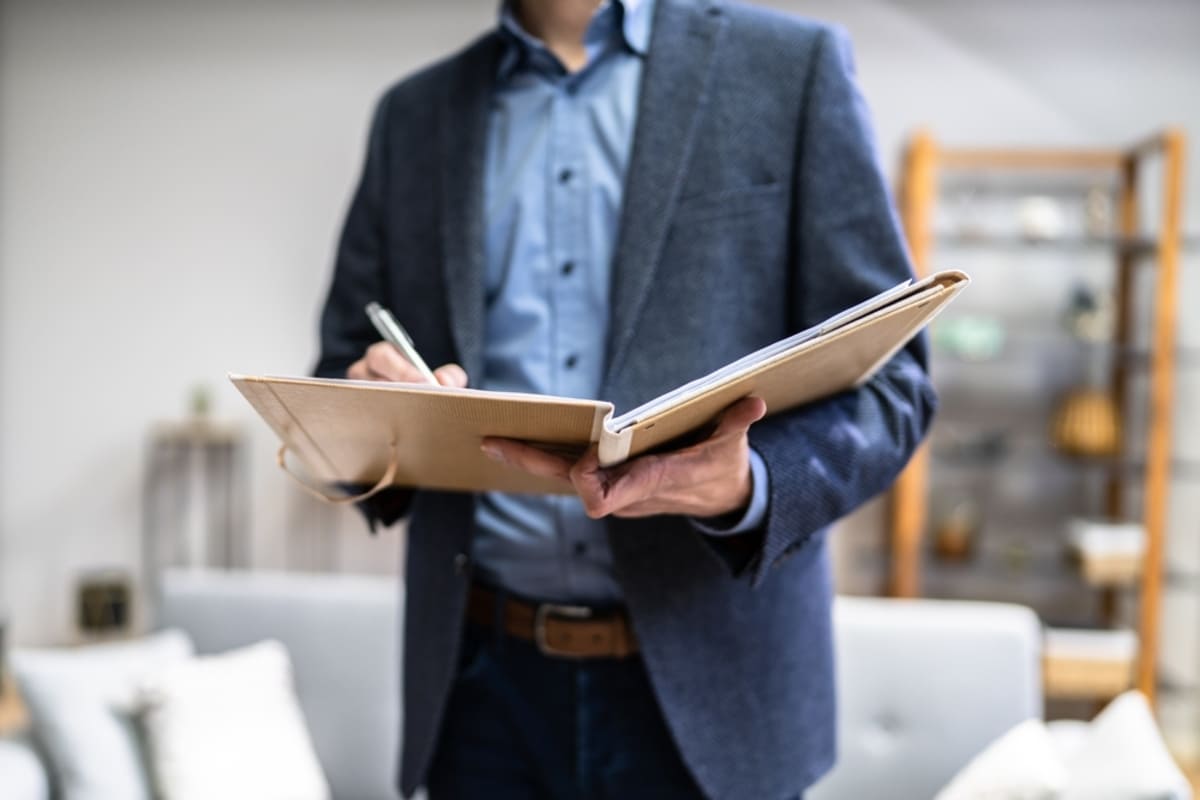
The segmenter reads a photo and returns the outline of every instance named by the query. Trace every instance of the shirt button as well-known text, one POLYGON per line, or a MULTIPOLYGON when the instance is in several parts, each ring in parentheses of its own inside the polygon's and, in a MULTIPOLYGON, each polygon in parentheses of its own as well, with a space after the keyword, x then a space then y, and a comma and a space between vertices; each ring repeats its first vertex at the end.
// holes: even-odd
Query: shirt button
POLYGON ((567 184, 573 176, 573 171, 569 168, 564 168, 559 172, 558 179, 560 184, 567 184))
POLYGON ((469 557, 464 553, 459 552, 455 555, 453 560, 455 575, 464 575, 469 565, 469 557))
POLYGON ((577 365, 578 361, 578 357, 575 355, 570 355, 565 359, 564 364, 567 369, 573 369, 577 365))
POLYGON ((576 542, 574 545, 573 551, 575 555, 581 557, 586 554, 588 547, 585 542, 576 542))
POLYGON ((567 276, 571 275, 575 268, 575 264, 571 261, 566 261, 561 267, 561 273, 563 276, 567 276))

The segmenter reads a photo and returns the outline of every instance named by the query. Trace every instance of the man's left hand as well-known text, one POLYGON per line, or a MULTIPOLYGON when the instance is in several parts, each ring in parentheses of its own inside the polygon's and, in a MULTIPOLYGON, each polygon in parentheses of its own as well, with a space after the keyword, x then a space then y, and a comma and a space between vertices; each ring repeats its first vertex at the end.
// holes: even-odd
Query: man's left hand
POLYGON ((642 456, 609 468, 599 466, 597 448, 593 445, 577 462, 518 441, 496 438, 484 438, 481 448, 489 457, 533 474, 570 483, 581 499, 588 517, 641 517, 664 514, 693 516, 699 518, 723 516, 744 510, 750 501, 752 490, 748 435, 749 427, 764 416, 767 404, 759 398, 747 396, 724 411, 712 433, 701 442, 676 451, 642 456))

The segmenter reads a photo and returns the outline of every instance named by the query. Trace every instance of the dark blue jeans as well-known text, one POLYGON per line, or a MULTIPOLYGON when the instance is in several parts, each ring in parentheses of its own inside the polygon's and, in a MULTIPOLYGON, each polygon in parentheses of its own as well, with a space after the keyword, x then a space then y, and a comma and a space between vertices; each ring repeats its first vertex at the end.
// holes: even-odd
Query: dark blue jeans
POLYGON ((659 710, 641 658, 572 660, 545 657, 534 645, 468 624, 460 667, 449 702, 443 729, 428 781, 430 800, 582 800, 695 799, 704 797, 684 765, 659 710))

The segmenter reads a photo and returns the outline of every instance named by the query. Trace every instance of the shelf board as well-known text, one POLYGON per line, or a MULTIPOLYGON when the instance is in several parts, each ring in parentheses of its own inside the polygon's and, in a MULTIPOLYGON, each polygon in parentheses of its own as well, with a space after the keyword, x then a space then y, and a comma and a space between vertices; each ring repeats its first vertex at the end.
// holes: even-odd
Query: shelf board
POLYGON ((951 600, 963 600, 1010 603, 1031 607, 1042 617, 1052 617, 1056 620, 1069 625, 1084 626, 1095 623, 1103 614, 1100 593, 1085 586, 1076 575, 1056 580, 1044 573, 1028 572, 1012 578, 997 574, 962 573, 955 579, 943 572, 926 568, 922 574, 921 596, 951 600))
POLYGON ((1168 568, 1165 573, 1165 584, 1169 587, 1175 589, 1182 589, 1192 591, 1200 590, 1200 574, 1174 570, 1168 568))
POLYGON ((1066 172, 1078 170, 1110 172, 1120 168, 1125 163, 1126 153, 1117 149, 1086 148, 968 147, 943 147, 937 153, 938 162, 945 170, 957 172, 987 173, 996 172, 1005 173, 1024 170, 1058 172, 1066 172))
POLYGON ((212 420, 206 417, 197 417, 180 421, 161 421, 153 424, 150 434, 150 439, 153 445, 196 447, 231 445, 236 445, 245 440, 245 431, 239 423, 212 420))
POLYGON ((938 556, 932 545, 934 536, 927 534, 924 540, 931 545, 922 552, 921 589, 923 595, 948 599, 966 599, 1012 602, 1032 607, 1042 616, 1071 627, 1088 626, 1107 618, 1106 598, 1115 597, 1119 603, 1118 619, 1133 608, 1141 588, 1140 573, 1131 579, 1128 573, 1113 573, 1110 579, 1089 577, 1082 561, 1071 551, 1064 519, 1050 519, 1036 524, 1033 511, 1027 518, 1004 519, 1003 523, 985 523, 973 553, 959 561, 938 556))
MULTIPOLYGON (((1055 468, 1083 471, 1122 472, 1129 479, 1139 478, 1144 472, 1146 465, 1144 455, 1105 457, 1083 457, 1067 455, 1058 451, 1047 441, 1035 445, 1033 436, 1013 436, 1019 443, 987 458, 953 452, 953 446, 941 445, 934 439, 934 446, 930 448, 931 457, 935 463, 958 469, 991 470, 1024 466, 1039 463, 1055 468)), ((1184 456, 1170 458, 1169 467, 1172 480, 1200 480, 1200 459, 1184 456)))
MULTIPOLYGON (((1072 235, 1050 238, 1039 238, 1027 237, 1020 234, 972 233, 945 232, 933 235, 934 248, 943 247, 950 249, 993 249, 1056 252, 1090 252, 1109 251, 1132 257, 1142 257, 1156 254, 1159 248, 1157 238, 1149 236, 1134 236, 1130 237, 1109 235, 1103 236, 1072 235)), ((1180 248, 1184 253, 1200 251, 1200 236, 1189 236, 1181 237, 1180 248)))
POLYGON ((1055 662, 1048 659, 1043 662, 1043 678, 1044 692, 1047 698, 1058 700, 1092 699, 1103 700, 1113 698, 1133 687, 1133 663, 1096 665, 1086 662, 1055 662))
MULTIPOLYGON (((986 358, 973 358, 962 356, 936 344, 931 348, 935 374, 938 374, 937 365, 941 361, 947 368, 977 370, 996 369, 1011 370, 1013 362, 1022 362, 1034 355, 1044 356, 1048 349, 1062 352, 1074 350, 1093 352, 1100 350, 1110 351, 1106 357, 1123 362, 1127 366, 1139 368, 1150 368, 1153 354, 1147 346, 1119 345, 1113 341, 1082 341, 1073 339, 1064 330, 1060 337, 1008 336, 1001 350, 997 355, 986 358)), ((1200 368, 1200 348, 1194 347, 1178 346, 1174 349, 1173 360, 1176 368, 1200 368)), ((1012 322, 1013 326, 1021 325, 1020 320, 1012 322)))
MULTIPOLYGON (((1074 592, 1101 589, 1132 589, 1137 587, 1137 580, 1097 581, 1089 580, 1083 570, 1079 559, 1070 552, 1065 543, 1065 536, 1051 535, 1044 537, 1049 545, 1036 549, 1031 547, 1018 557, 1002 545, 985 545, 974 555, 957 563, 929 552, 926 563, 926 571, 932 579, 944 579, 948 582, 979 579, 1004 581, 1016 589, 1037 584, 1074 592)), ((1001 538, 1002 534, 991 533, 992 540, 1001 538)))
MULTIPOLYGON (((1110 458, 1099 458, 1087 459, 1062 456, 1061 460, 1065 463, 1113 472, 1124 472, 1128 478, 1140 477, 1146 469, 1144 457, 1110 458)), ((1186 458, 1174 458, 1169 461, 1170 480, 1200 480, 1200 461, 1186 458)))
POLYGON ((1180 681, 1160 674, 1157 679, 1158 690, 1162 694, 1187 697, 1191 697, 1200 693, 1200 684, 1195 681, 1180 681))

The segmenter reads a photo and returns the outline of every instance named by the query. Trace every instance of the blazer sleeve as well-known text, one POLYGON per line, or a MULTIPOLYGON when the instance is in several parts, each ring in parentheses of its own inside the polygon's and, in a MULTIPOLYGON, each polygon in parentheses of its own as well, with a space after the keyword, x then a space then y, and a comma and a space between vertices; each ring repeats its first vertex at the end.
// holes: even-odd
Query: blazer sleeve
MULTIPOLYGON (((793 286, 792 311, 797 328, 806 327, 913 276, 908 254, 878 162, 867 109, 855 83, 850 44, 836 29, 824 29, 817 40, 801 115, 795 169, 792 263, 793 286)), ((804 547, 822 529, 891 485, 926 433, 937 403, 927 373, 926 345, 923 336, 913 340, 862 387, 755 424, 750 431, 751 444, 761 454, 768 470, 770 491, 768 511, 755 554, 744 564, 754 585, 761 583, 781 560, 804 547)))
MULTIPOLYGON (((376 108, 371 125, 364 168, 349 209, 337 250, 333 277, 320 319, 320 354, 313 372, 316 377, 345 378, 347 369, 378 338, 364 310, 368 302, 386 296, 385 234, 383 229, 385 188, 388 169, 387 134, 390 95, 385 95, 376 108)), ((390 525, 405 515, 412 497, 412 490, 388 488, 358 505, 373 532, 378 524, 390 525)), ((362 491, 363 487, 344 485, 348 492, 362 491)))

